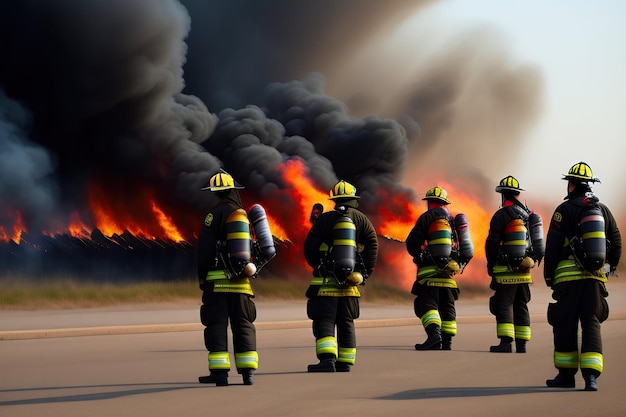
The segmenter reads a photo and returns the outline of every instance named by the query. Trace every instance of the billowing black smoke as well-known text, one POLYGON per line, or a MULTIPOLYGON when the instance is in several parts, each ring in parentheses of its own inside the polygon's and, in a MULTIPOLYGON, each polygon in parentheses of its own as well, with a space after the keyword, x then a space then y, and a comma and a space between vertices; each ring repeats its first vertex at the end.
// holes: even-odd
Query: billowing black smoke
MULTIPOLYGON (((485 97, 498 96, 500 106, 491 111, 520 116, 522 121, 501 122, 513 131, 513 135, 499 135, 490 141, 501 145, 514 138, 532 115, 536 100, 536 74, 531 70, 519 71, 499 56, 488 58, 484 67, 474 65, 479 48, 472 44, 473 35, 421 68, 385 110, 369 98, 360 102, 360 91, 344 94, 341 101, 325 91, 344 56, 386 33, 408 15, 424 9, 434 1, 390 0, 249 1, 245 0, 53 0, 0 1, 0 214, 0 226, 8 235, 18 219, 28 232, 66 230, 73 212, 89 227, 95 226, 90 207, 94 185, 130 213, 144 188, 173 217, 186 239, 191 241, 203 214, 215 202, 211 193, 199 191, 221 166, 233 174, 255 200, 290 201, 284 193, 285 183, 278 167, 292 158, 303 162, 315 186, 324 191, 340 178, 353 182, 361 193, 364 210, 376 220, 382 189, 410 202, 415 200, 414 190, 402 184, 407 171, 426 163, 462 114, 459 102, 479 108, 485 97), (474 93, 479 100, 465 98, 474 93)), ((445 162, 469 156, 479 148, 463 137, 457 143, 468 142, 458 155, 446 156, 445 162)), ((456 130, 454 136, 476 137, 480 132, 456 130)), ((360 79, 369 69, 363 66, 353 79, 360 79)), ((438 164, 439 173, 449 170, 444 164, 438 164)))
POLYGON ((4 118, 3 125, 12 135, 1 134, 2 147, 10 147, 15 155, 28 156, 28 160, 1 177, 0 198, 3 204, 19 210, 28 229, 55 230, 55 222, 73 209, 79 211, 88 206, 86 190, 95 177, 106 178, 112 196, 130 183, 136 186, 144 182, 156 182, 167 187, 165 195, 199 204, 202 196, 196 192, 219 167, 221 162, 197 145, 213 132, 217 119, 198 98, 180 93, 184 87, 182 67, 185 59, 186 47, 183 41, 189 30, 190 21, 186 10, 176 1, 97 1, 63 0, 55 2, 28 1, 4 2, 0 5, 0 54, 3 64, 0 68, 1 105, 4 118), (19 107, 24 108, 24 116, 17 115, 19 107))
MULTIPOLYGON (((160 199, 203 210, 212 203, 210 194, 198 191, 221 165, 261 196, 267 187, 282 187, 274 168, 286 159, 297 157, 305 162, 315 183, 324 190, 340 177, 356 182, 362 191, 374 193, 379 183, 397 186, 409 145, 404 128, 393 120, 370 117, 352 120, 345 105, 325 95, 323 75, 312 75, 302 81, 272 84, 273 76, 286 77, 296 65, 272 60, 272 48, 254 48, 254 42, 273 42, 280 33, 295 29, 287 16, 298 16, 298 21, 310 20, 310 32, 336 11, 364 17, 381 9, 370 1, 368 7, 323 2, 295 13, 296 3, 274 2, 192 2, 188 5, 197 15, 197 29, 191 31, 191 43, 204 58, 188 69, 192 80, 204 79, 208 89, 197 83, 198 95, 186 94, 183 68, 188 50, 185 42, 192 21, 183 5, 173 0, 150 1, 95 1, 65 0, 44 3, 30 0, 1 4, 1 55, 9 64, 0 68, 0 84, 5 93, 2 108, 25 108, 21 121, 5 117, 4 122, 15 134, 2 140, 32 159, 2 178, 1 200, 21 212, 27 229, 53 229, 70 207, 86 217, 87 189, 95 177, 109 185, 124 198, 133 198, 127 188, 153 182, 161 187, 160 199), (220 84, 227 75, 230 82, 222 87, 232 89, 239 102, 255 95, 255 88, 247 89, 238 82, 244 78, 268 85, 259 102, 236 108, 219 108, 220 84), (248 46, 237 55, 212 54, 212 45, 224 43, 223 49, 237 51, 239 46, 219 31, 226 23, 214 27, 209 23, 231 21, 242 27, 236 38, 248 46), (248 27, 251 16, 262 16, 272 26, 248 27), (207 96, 217 112, 211 113, 198 96, 207 96), (241 66, 243 73, 231 72, 233 66, 241 66), (264 49, 271 56, 256 59, 264 49), (209 49, 198 46, 203 39, 209 49), (17 180, 28 183, 17 187, 17 180), (32 125, 26 122, 30 112, 32 125)), ((309 32, 301 39, 300 56, 307 56, 306 44, 315 44, 314 33, 309 32)), ((293 51, 296 46, 284 45, 285 50, 293 51)), ((397 2, 405 8, 410 2, 397 2)))

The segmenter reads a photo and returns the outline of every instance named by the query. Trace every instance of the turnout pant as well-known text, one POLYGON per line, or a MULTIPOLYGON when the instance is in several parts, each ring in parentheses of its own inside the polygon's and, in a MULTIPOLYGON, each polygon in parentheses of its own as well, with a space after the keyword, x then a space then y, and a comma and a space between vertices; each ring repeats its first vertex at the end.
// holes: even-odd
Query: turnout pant
POLYGON ((442 333, 451 336, 456 335, 457 331, 455 301, 458 299, 459 289, 445 287, 429 286, 415 283, 413 287, 412 292, 416 297, 414 301, 414 311, 417 317, 420 318, 425 328, 432 324, 438 325, 441 329, 442 333))
POLYGON ((496 291, 489 301, 490 312, 495 316, 497 324, 497 338, 508 337, 513 339, 529 341, 531 337, 530 322, 530 316, 528 308, 528 304, 531 299, 530 286, 525 284, 494 284, 492 288, 496 291))
POLYGON ((316 354, 319 360, 336 357, 339 361, 354 364, 356 353, 356 338, 354 320, 358 318, 360 314, 359 297, 312 296, 307 303, 307 317, 312 320, 312 330, 316 340, 316 354), (335 339, 335 327, 338 334, 335 339))
POLYGON ((597 377, 603 372, 603 362, 601 332, 601 323, 607 319, 609 314, 608 305, 604 297, 608 296, 604 283, 594 279, 584 279, 556 284, 553 288, 553 299, 557 301, 548 305, 548 322, 553 327, 554 345, 554 363, 556 368, 563 372, 575 374, 579 366, 583 375, 593 375, 597 377), (578 325, 579 321, 582 332, 580 351, 580 358, 578 354, 578 325))
POLYGON ((256 306, 249 295, 238 293, 223 293, 204 290, 202 298, 203 304, 200 310, 201 321, 204 326, 204 341, 206 348, 209 352, 209 369, 231 369, 228 357, 228 326, 230 322, 233 338, 233 345, 237 369, 256 369, 258 365, 258 356, 256 350, 256 330, 253 323, 256 318, 256 306))

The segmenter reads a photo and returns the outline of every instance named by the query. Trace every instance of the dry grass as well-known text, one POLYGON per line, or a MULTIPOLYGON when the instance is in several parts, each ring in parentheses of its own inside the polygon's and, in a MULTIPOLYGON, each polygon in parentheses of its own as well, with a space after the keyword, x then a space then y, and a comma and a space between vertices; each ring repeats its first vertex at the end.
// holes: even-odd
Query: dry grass
MULTIPOLYGON (((198 303, 201 293, 195 280, 171 282, 129 283, 102 283, 64 278, 49 279, 41 281, 36 281, 26 278, 6 277, 0 279, 0 310, 28 310, 86 308, 130 304, 163 303, 198 303)), ((297 281, 259 278, 251 282, 258 300, 304 300, 309 279, 297 281)), ((370 279, 365 287, 360 287, 363 302, 368 302, 392 304, 399 303, 412 303, 414 297, 409 291, 370 279)), ((462 288, 463 297, 469 297, 485 294, 484 288, 462 288)))

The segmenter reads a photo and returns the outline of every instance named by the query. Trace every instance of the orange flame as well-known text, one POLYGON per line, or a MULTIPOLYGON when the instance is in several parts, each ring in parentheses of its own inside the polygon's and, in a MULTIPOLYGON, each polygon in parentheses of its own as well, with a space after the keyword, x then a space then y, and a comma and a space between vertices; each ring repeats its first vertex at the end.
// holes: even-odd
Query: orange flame
POLYGON ((21 240, 22 234, 27 231, 23 223, 22 215, 19 211, 13 210, 3 210, 3 217, 13 220, 9 223, 13 223, 9 230, 7 230, 2 226, 0 226, 0 240, 4 242, 8 242, 11 240, 16 243, 19 244, 21 240))
POLYGON ((328 198, 328 193, 317 190, 307 175, 305 164, 300 160, 296 159, 286 161, 283 165, 284 168, 283 173, 285 181, 290 185, 294 192, 293 194, 301 211, 301 221, 307 228, 311 225, 308 224, 309 219, 306 215, 315 203, 321 203, 324 207, 324 211, 331 210, 334 205, 328 198))
POLYGON ((166 215, 164 211, 159 207, 155 201, 151 201, 151 206, 152 210, 155 215, 158 222, 168 239, 176 242, 180 242, 184 241, 184 239, 170 216, 166 215))
POLYGON ((74 237, 89 237, 90 234, 88 226, 83 222, 78 213, 75 210, 70 217, 70 223, 68 227, 70 235, 74 237))
POLYGON ((266 213, 266 215, 271 232, 273 236, 280 240, 285 241, 289 241, 288 235, 287 231, 283 228, 275 218, 270 215, 271 214, 266 213))

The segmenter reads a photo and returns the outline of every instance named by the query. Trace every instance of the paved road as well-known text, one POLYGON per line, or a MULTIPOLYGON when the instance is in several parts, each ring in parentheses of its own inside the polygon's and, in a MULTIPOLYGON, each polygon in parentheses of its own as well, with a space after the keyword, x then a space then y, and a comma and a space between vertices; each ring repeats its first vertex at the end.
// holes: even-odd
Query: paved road
POLYGON ((545 379, 553 376, 551 327, 545 322, 545 307, 550 294, 537 288, 533 295, 533 337, 527 354, 494 354, 487 352, 489 344, 495 343, 495 323, 486 311, 485 299, 460 300, 459 305, 459 333, 450 352, 416 352, 412 346, 425 338, 424 332, 412 315, 411 306, 365 305, 357 334, 359 346, 357 364, 351 373, 325 374, 307 374, 306 365, 315 361, 312 334, 301 303, 259 304, 258 343, 261 365, 253 386, 242 386, 240 376, 231 371, 229 388, 196 384, 197 375, 206 373, 206 357, 200 329, 182 329, 185 325, 196 326, 197 306, 167 306, 159 311, 149 307, 127 311, 120 309, 92 311, 35 312, 0 312, 0 329, 4 336, 17 334, 25 327, 29 334, 0 340, 0 415, 4 417, 21 416, 198 416, 214 415, 255 417, 352 415, 365 416, 520 416, 557 414, 571 416, 626 416, 626 361, 623 357, 626 344, 626 283, 610 286, 611 318, 603 325, 605 372, 599 380, 599 392, 582 392, 582 377, 577 379, 578 388, 573 390, 552 390, 545 387, 545 379), (86 336, 55 337, 51 322, 68 329, 81 329, 86 336), (50 326, 43 330, 36 327, 41 318, 50 326), (97 334, 86 329, 109 328, 97 334))

